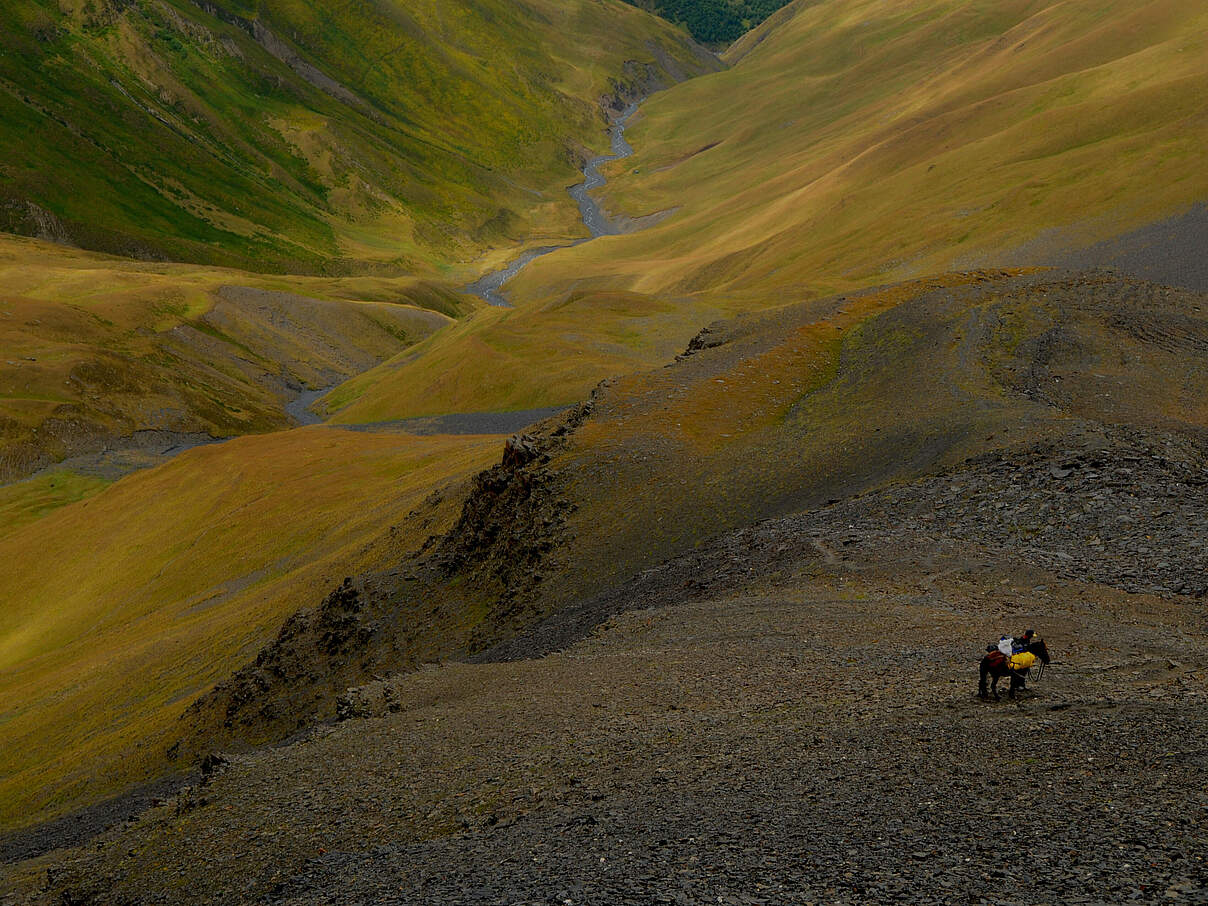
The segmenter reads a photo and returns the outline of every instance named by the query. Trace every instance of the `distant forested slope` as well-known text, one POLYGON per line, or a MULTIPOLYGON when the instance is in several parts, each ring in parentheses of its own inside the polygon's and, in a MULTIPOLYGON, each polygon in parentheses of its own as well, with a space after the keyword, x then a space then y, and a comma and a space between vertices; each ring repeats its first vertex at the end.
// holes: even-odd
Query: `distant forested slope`
POLYGON ((684 25, 697 41, 713 45, 730 43, 763 21, 774 12, 787 4, 788 0, 626 0, 631 3, 655 13, 673 22, 684 25))

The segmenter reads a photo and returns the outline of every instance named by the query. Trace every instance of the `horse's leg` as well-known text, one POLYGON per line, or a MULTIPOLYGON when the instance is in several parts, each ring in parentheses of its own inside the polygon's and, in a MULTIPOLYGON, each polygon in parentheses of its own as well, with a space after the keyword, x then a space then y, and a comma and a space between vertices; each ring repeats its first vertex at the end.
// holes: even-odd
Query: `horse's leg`
POLYGON ((1000 697, 997 691, 997 685, 1003 674, 993 670, 992 676, 992 680, 990 689, 995 700, 1000 700, 1000 697))
POLYGON ((978 696, 982 699, 989 699, 987 688, 987 680, 988 666, 984 657, 979 666, 979 679, 978 696))
POLYGON ((1010 675, 1009 698, 1014 699, 1016 695, 1016 691, 1023 688, 1024 684, 1024 680, 1020 674, 1014 671, 1012 671, 1010 675))

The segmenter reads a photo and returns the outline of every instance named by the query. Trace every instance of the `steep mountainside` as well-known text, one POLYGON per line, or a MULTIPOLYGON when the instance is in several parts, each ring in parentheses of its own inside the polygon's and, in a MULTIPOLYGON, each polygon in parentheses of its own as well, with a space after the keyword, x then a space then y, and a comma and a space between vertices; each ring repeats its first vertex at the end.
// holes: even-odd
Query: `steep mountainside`
MULTIPOLYGON (((728 530, 937 472, 994 450, 1020 450, 1039 444, 1084 446, 1084 435, 1118 427, 1202 439, 1208 427, 1205 296, 1117 278, 1047 273, 965 272, 781 309, 705 330, 673 366, 608 382, 563 422, 509 443, 500 466, 479 477, 457 525, 428 555, 339 590, 286 624, 274 645, 200 704, 183 726, 188 750, 277 737, 332 711, 337 694, 366 675, 415 666, 431 659, 480 651, 575 603, 591 600, 635 575, 728 530)), ((1196 563, 1203 553, 1187 547, 1151 555, 1196 563)))
POLYGON ((453 899, 469 903, 685 899, 859 902, 1009 900, 985 893, 987 872, 1002 870, 1003 838, 1022 839, 1032 871, 1009 895, 1077 897, 1090 888, 1117 898, 1186 900, 1202 889, 1204 677, 1193 661, 1203 644, 1205 482, 1208 478, 1207 296, 1097 275, 967 272, 714 325, 673 366, 611 383, 564 420, 508 442, 501 464, 477 478, 455 526, 425 553, 340 585, 320 605, 289 620, 274 643, 177 725, 196 734, 175 752, 227 751, 207 760, 203 779, 96 843, 21 867, 14 877, 32 902, 155 902, 188 891, 189 901, 353 902, 453 899), (977 703, 976 660, 988 637, 1037 625, 1058 659, 1014 706, 977 703), (337 714, 338 718, 288 745, 240 754, 238 739, 274 738, 337 714), (411 668, 477 651, 476 662, 411 668))
POLYGON ((20 0, 0 8, 0 228, 122 254, 297 272, 432 271, 496 247, 574 231, 573 209, 561 195, 584 144, 599 143, 601 98, 714 65, 669 25, 617 0, 517 0, 327 3, 285 0, 20 0))
MULTIPOLYGON (((656 364, 715 317, 981 263, 1048 261, 1064 242, 1078 247, 1181 212, 1208 197, 1203 149, 1208 141, 1208 10, 1196 0, 1099 0, 987 2, 832 0, 791 5, 729 52, 730 69, 652 96, 626 131, 637 155, 606 169, 605 206, 635 219, 654 215, 657 222, 640 231, 558 251, 534 262, 506 287, 517 310, 482 319, 473 330, 440 338, 428 358, 403 357, 349 386, 341 418, 348 420, 457 408, 464 384, 481 383, 479 348, 512 380, 485 388, 486 405, 569 403, 598 378, 656 364), (1025 242, 1034 243, 1026 256, 1012 253, 1025 242)), ((1203 240, 1184 246, 1198 256, 1203 240)))

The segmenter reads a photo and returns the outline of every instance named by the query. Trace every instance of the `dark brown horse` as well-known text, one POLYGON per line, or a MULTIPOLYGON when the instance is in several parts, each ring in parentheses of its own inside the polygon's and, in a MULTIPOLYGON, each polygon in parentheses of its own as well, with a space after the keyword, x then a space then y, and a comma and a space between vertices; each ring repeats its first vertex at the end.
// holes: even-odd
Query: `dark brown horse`
MULTIPOLYGON (((992 646, 981 660, 979 682, 979 697, 986 700, 992 695, 996 701, 1000 698, 996 688, 998 681, 1005 676, 1010 676, 1008 697, 1014 699, 1016 691, 1024 688, 1029 669, 1011 669, 1010 659, 992 646), (987 677, 993 678, 987 691, 987 677)), ((1034 655, 1044 666, 1050 663, 1050 657, 1043 640, 1036 636, 1023 651, 1034 655)))

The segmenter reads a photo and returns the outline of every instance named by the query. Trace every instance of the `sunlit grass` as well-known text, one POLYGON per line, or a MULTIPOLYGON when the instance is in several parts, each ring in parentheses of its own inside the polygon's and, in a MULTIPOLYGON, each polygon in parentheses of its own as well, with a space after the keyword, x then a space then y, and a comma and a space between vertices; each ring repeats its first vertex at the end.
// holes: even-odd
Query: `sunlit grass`
POLYGON ((467 386, 477 384, 490 404, 515 400, 566 401, 607 375, 654 364, 717 314, 759 309, 977 264, 988 264, 1052 227, 1071 227, 1087 243, 1169 215, 1208 197, 1203 148, 1208 144, 1208 8, 1195 0, 1033 2, 829 0, 792 6, 732 51, 730 70, 696 79, 649 98, 627 131, 637 155, 607 168, 606 207, 635 216, 671 211, 660 223, 637 234, 596 240, 537 259, 505 288, 517 311, 473 322, 433 340, 431 358, 400 360, 361 379, 344 394, 349 420, 473 406, 467 386), (565 322, 559 303, 576 299, 574 324, 565 322), (628 327, 641 332, 638 344, 615 342, 628 327), (508 377, 499 388, 489 380, 495 369, 508 377), (513 367, 509 349, 525 350, 513 367))
POLYGON ((79 474, 66 470, 57 470, 11 485, 0 487, 0 538, 29 523, 33 522, 61 507, 91 497, 112 484, 108 480, 79 474))
POLYGON ((89 499, 61 507, 0 536, 0 711, 0 824, 20 824, 118 789, 166 766, 164 733, 195 696, 242 664, 275 633, 282 619, 299 607, 316 603, 345 576, 401 556, 457 515, 454 504, 426 514, 437 522, 414 526, 407 518, 434 489, 463 480, 499 457, 499 438, 422 438, 311 428, 232 441, 189 451, 161 467, 130 476, 89 499))

